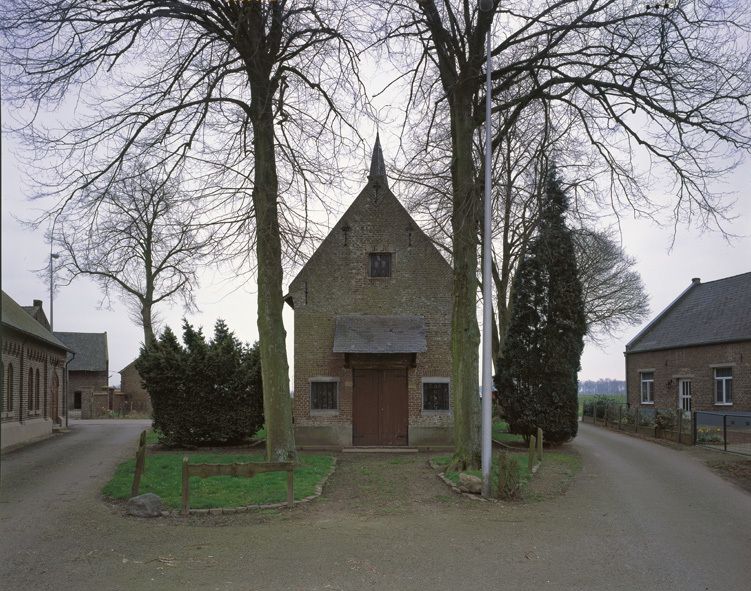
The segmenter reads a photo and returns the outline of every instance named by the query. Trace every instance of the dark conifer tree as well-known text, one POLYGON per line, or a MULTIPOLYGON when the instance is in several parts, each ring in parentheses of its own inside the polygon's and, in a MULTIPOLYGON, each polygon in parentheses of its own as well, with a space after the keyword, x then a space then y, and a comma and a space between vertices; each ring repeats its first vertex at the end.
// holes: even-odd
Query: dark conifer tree
POLYGON ((577 380, 586 326, 581 285, 578 277, 571 231, 566 227, 565 216, 568 206, 567 199, 554 168, 548 173, 539 229, 519 267, 514 280, 511 321, 496 381, 503 410, 512 432, 527 436, 535 433, 537 427, 542 427, 547 442, 561 443, 575 437, 577 430, 577 380))

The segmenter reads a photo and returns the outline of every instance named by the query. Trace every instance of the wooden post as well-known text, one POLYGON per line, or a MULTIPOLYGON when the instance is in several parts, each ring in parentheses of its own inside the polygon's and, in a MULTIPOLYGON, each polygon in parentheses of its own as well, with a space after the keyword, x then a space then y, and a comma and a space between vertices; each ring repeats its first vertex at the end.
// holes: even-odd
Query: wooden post
POLYGON ((692 415, 692 444, 695 445, 697 444, 697 412, 693 410, 692 415))
POLYGON ((536 439, 534 435, 530 436, 528 456, 528 471, 531 472, 534 465, 535 451, 536 443, 536 439))
POLYGON ((188 463, 189 465, 189 460, 188 456, 184 456, 182 464, 182 515, 189 515, 189 470, 188 463))
POLYGON ((294 496, 293 471, 291 468, 288 472, 287 483, 287 504, 289 508, 293 508, 294 504, 294 496))
POLYGON ((618 420, 618 429, 621 430, 622 430, 622 411, 623 405, 621 404, 619 404, 618 409, 619 407, 618 420))
POLYGON ((542 463, 543 455, 543 430, 538 427, 537 430, 537 461, 542 463))
POLYGON ((145 465, 145 455, 146 449, 145 445, 146 437, 146 432, 145 430, 141 432, 139 439, 139 443, 136 455, 135 472, 131 492, 131 496, 136 496, 139 494, 140 484, 145 465))

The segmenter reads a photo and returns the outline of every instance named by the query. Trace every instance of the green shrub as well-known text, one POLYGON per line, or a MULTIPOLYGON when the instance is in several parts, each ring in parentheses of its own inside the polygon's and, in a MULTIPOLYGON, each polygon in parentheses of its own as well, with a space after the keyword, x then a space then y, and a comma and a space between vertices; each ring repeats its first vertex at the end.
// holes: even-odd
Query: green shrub
POLYGON ((155 429, 161 433, 160 442, 170 445, 193 446, 237 443, 251 437, 264 423, 260 357, 257 343, 250 347, 239 342, 221 319, 215 325, 213 338, 207 342, 201 330, 195 330, 187 321, 183 321, 183 345, 179 343, 174 333, 168 327, 156 342, 142 348, 136 367, 151 397, 155 429))
POLYGON ((655 419, 655 425, 658 429, 663 430, 672 430, 676 427, 675 417, 673 413, 668 411, 659 411, 655 419))

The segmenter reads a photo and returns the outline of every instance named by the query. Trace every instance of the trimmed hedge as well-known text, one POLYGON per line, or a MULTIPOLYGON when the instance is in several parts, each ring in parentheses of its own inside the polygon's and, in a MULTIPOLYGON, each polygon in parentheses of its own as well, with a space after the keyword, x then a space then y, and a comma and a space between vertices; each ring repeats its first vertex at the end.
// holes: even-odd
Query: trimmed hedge
POLYGON ((215 325, 213 338, 208 342, 200 329, 196 330, 187 321, 183 321, 183 344, 179 343, 174 333, 168 326, 157 341, 142 348, 136 367, 151 398, 153 408, 154 426, 161 434, 160 442, 177 446, 196 446, 234 444, 250 438, 262 425, 264 420, 260 356, 258 342, 251 347, 240 342, 221 319, 215 325))

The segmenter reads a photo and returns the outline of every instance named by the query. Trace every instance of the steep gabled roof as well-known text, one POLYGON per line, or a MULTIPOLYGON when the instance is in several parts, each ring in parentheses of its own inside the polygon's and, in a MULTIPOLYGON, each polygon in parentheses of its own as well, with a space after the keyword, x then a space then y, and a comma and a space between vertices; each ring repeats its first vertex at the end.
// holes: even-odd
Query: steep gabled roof
POLYGON ((687 289, 626 345, 626 353, 640 352, 708 344, 751 340, 751 272, 705 283, 695 279, 687 289))
MULTIPOLYGON (((371 160, 367 184, 338 221, 290 283, 290 292, 299 278, 303 277, 308 269, 315 265, 320 253, 326 249, 342 235, 342 230, 348 229, 348 219, 352 217, 353 212, 360 211, 375 194, 379 203, 387 203, 393 205, 400 218, 411 227, 413 232, 423 236, 425 240, 430 246, 430 252, 445 264, 447 273, 451 273, 451 266, 436 247, 432 240, 423 232, 407 210, 389 188, 379 135, 377 136, 371 160)), ((284 296, 284 301, 294 308, 294 303, 290 294, 284 296)))
POLYGON ((32 316, 6 293, 2 290, 2 325, 32 337, 34 337, 52 346, 65 351, 69 350, 69 348, 32 316))
POLYGON ((55 330, 55 335, 73 351, 75 352, 75 356, 69 366, 69 370, 74 371, 108 371, 108 356, 107 333, 59 332, 55 330))

